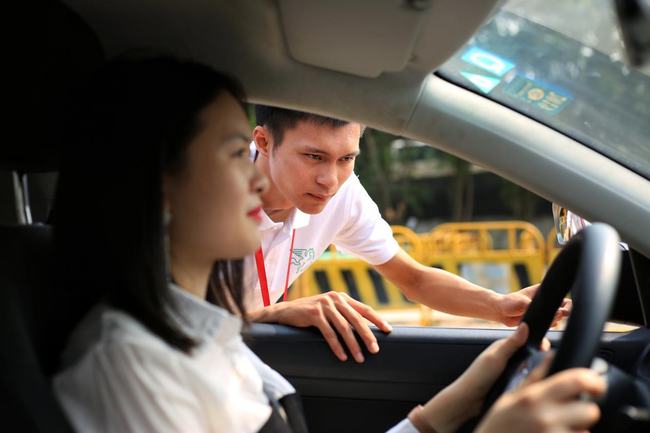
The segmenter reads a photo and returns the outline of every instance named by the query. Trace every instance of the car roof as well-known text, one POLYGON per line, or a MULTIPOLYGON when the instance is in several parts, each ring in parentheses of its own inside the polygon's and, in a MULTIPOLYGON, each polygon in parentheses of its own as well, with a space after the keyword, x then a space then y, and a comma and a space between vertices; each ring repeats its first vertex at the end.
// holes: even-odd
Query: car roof
POLYGON ((480 165, 525 187, 549 200, 559 202, 591 220, 608 222, 614 226, 628 243, 646 255, 650 255, 650 235, 647 228, 650 217, 650 183, 647 179, 576 141, 521 114, 448 82, 431 73, 465 43, 494 10, 497 0, 476 0, 469 5, 454 0, 420 1, 367 0, 353 2, 314 0, 241 1, 169 0, 128 1, 66 0, 66 4, 80 15, 94 31, 109 57, 138 47, 204 62, 240 78, 251 102, 278 105, 360 122, 378 129, 419 140, 480 165))

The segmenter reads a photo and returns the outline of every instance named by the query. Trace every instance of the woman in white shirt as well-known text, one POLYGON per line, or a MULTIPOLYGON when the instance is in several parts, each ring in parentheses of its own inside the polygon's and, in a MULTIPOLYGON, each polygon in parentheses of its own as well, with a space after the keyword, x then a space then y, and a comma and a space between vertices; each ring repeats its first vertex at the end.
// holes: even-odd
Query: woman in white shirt
MULTIPOLYGON (((101 299, 72 334, 63 357, 63 369, 54 379, 54 390, 76 430, 86 432, 300 432, 307 431, 294 388, 245 346, 239 332, 246 319, 241 292, 241 259, 259 246, 260 197, 267 183, 248 159, 250 132, 238 83, 199 64, 163 58, 133 60, 124 58, 110 63, 83 89, 72 113, 57 193, 55 231, 58 253, 64 264, 62 282, 96 293, 101 299)), ((584 391, 595 396, 603 393, 603 381, 588 370, 571 370, 539 382, 542 369, 537 369, 524 387, 499 399, 477 430, 482 432, 525 431, 531 427, 585 429, 599 417, 594 403, 566 401, 584 391)), ((492 344, 459 379, 390 431, 397 432, 453 432, 480 408, 486 393, 513 352, 526 340, 527 328, 523 325, 510 338, 492 344)))

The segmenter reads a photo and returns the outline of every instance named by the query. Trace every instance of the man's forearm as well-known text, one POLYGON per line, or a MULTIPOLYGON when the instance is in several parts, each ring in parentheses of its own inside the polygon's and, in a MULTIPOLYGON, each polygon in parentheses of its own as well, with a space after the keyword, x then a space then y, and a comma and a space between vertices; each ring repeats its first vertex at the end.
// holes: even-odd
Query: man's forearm
POLYGON ((407 297, 412 300, 423 304, 437 310, 452 314, 498 321, 502 320, 499 313, 498 304, 501 295, 470 282, 454 274, 440 269, 423 267, 420 271, 420 275, 411 287, 400 287, 407 297))
POLYGON ((434 309, 453 314, 473 317, 504 322, 500 307, 503 296, 468 281, 452 273, 420 264, 405 252, 401 250, 386 263, 374 266, 380 274, 398 287, 411 300, 428 306, 434 309))

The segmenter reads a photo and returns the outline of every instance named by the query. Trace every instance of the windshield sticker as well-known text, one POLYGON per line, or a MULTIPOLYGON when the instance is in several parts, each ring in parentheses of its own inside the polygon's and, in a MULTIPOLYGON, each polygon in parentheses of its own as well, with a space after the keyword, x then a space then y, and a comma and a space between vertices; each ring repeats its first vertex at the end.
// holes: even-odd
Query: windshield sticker
POLYGON ((460 73, 468 80, 476 86, 480 90, 484 93, 487 94, 499 84, 500 80, 493 77, 482 75, 461 71, 460 73))
POLYGON ((461 58, 464 61, 487 71, 499 77, 501 77, 513 68, 514 68, 515 64, 492 53, 477 47, 473 47, 468 50, 465 53, 461 58))
POLYGON ((516 75, 512 80, 503 87, 503 93, 518 100, 526 102, 542 110, 547 114, 553 115, 557 114, 564 109, 573 98, 569 92, 556 86, 538 80, 534 80, 521 75, 516 75))

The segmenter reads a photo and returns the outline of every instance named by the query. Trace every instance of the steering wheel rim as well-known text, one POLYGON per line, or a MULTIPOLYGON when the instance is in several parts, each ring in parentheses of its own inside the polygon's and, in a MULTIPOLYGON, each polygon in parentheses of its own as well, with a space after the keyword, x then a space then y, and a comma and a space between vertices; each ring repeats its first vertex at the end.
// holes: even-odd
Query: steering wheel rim
POLYGON ((507 387, 520 364, 528 358, 533 351, 537 350, 566 294, 571 291, 573 299, 572 311, 553 361, 547 374, 549 376, 562 370, 577 367, 589 367, 596 353, 603 328, 612 308, 618 284, 622 258, 617 232, 610 226, 603 223, 596 223, 585 228, 570 240, 558 255, 548 270, 538 290, 522 320, 529 325, 529 335, 526 344, 513 356, 486 398, 481 414, 476 421, 480 420, 507 387))

